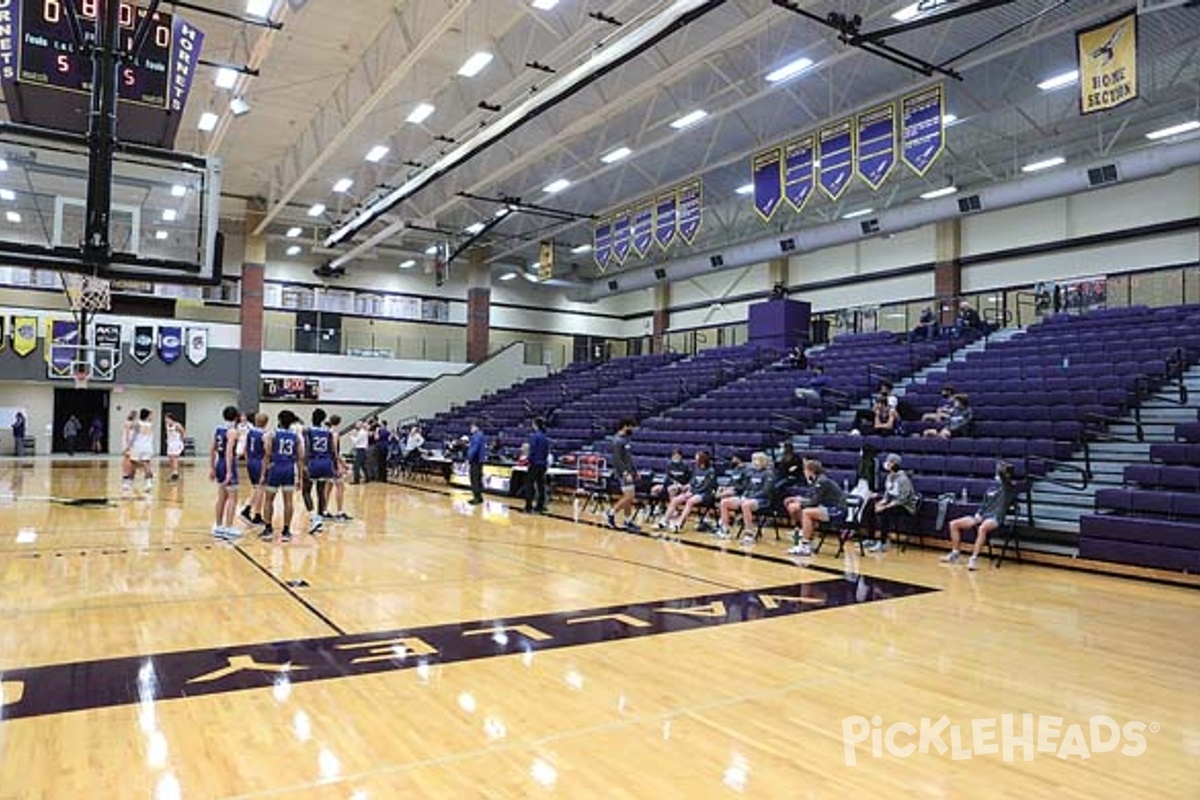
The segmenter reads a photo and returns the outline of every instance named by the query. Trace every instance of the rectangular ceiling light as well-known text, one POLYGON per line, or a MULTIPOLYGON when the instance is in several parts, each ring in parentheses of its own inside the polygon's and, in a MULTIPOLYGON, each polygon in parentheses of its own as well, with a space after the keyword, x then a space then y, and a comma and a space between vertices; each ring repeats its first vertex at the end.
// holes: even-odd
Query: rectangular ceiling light
POLYGON ((286 253, 289 256, 294 256, 298 255, 302 252, 302 248, 298 245, 294 245, 287 248, 286 253))
POLYGON ((936 199, 954 194, 958 191, 956 186, 949 186, 927 192, 921 194, 919 198, 927 200, 936 199))
POLYGON ((735 193, 739 195, 748 195, 754 192, 755 188, 754 184, 745 184, 740 186, 735 189, 735 193))
POLYGON ((286 238, 298 238, 302 232, 302 228, 298 226, 295 226, 288 229, 286 233, 286 238))
POLYGON ((1030 163, 1025 165, 1021 168, 1022 172, 1029 173, 1037 172, 1055 167, 1065 163, 1066 159, 1062 157, 1054 157, 1030 163))
POLYGON ((0 200, 7 201, 15 201, 16 197, 15 193, 13 190, 5 188, 6 189, 0 189, 0 200))
POLYGON ((517 273, 512 271, 502 274, 499 278, 499 280, 504 281, 509 281, 514 279, 517 277, 517 273))
POLYGON ((180 198, 185 196, 187 192, 186 186, 179 184, 173 184, 170 190, 170 193, 172 197, 180 198))
POLYGON ((332 188, 335 193, 345 193, 351 188, 354 182, 352 178, 344 177, 335 182, 332 188))
POLYGON ((161 217, 163 221, 169 222, 173 222, 177 220, 178 215, 176 210, 172 209, 165 209, 162 213, 161 217))
POLYGON ((438 247, 435 243, 435 245, 431 245, 424 251, 426 255, 431 255, 429 256, 437 255, 438 251, 438 247))
POLYGON ((261 18, 267 18, 273 5, 273 0, 247 0, 246 9, 246 14, 261 18))
POLYGON ((6 214, 6 218, 8 222, 15 224, 19 224, 22 219, 20 213, 13 211, 7 211, 6 214))
POLYGON ((767 74, 765 77, 766 82, 775 83, 785 81, 806 71, 813 66, 813 61, 805 57, 801 57, 790 62, 767 74))
POLYGON ((942 122, 944 127, 949 127, 956 124, 960 121, 956 114, 948 113, 943 116, 942 122))
POLYGON ((158 230, 155 234, 155 239, 159 241, 165 240, 169 237, 169 233, 165 230, 158 230))
POLYGON ((870 208, 864 208, 844 214, 842 218, 845 219, 850 219, 867 215, 873 213, 874 209, 870 208))
POLYGON ((416 262, 412 259, 408 259, 400 263, 399 266, 400 269, 409 269, 415 266, 416 262))
POLYGON ((1079 70, 1071 70, 1071 71, 1059 74, 1044 80, 1037 84, 1037 87, 1044 92, 1048 92, 1063 88, 1077 82, 1079 77, 1079 70))
POLYGON ((311 206, 307 213, 311 217, 318 217, 325 213, 326 209, 325 205, 321 203, 317 203, 311 206))
POLYGON ((670 123, 671 127, 677 130, 681 130, 691 126, 701 121, 707 116, 707 112, 701 109, 697 109, 682 116, 670 123))
POLYGON ((435 112, 435 106, 425 102, 419 102, 412 110, 407 117, 406 122, 414 124, 420 124, 429 118, 435 112))
POLYGON ((571 249, 571 253, 576 254, 584 254, 592 251, 593 247, 591 244, 582 244, 571 249))
POLYGON ((214 130, 219 121, 219 116, 212 112, 203 112, 198 121, 198 129, 205 132, 210 132, 214 130))
POLYGON ((625 158, 632 153, 630 148, 623 146, 615 149, 603 156, 602 156, 601 160, 603 163, 610 164, 625 158))
POLYGON ((569 187, 571 184, 569 180, 560 178, 543 187, 543 191, 551 194, 559 192, 569 187))
POLYGON ((533 0, 531 4, 534 9, 543 10, 549 10, 556 6, 559 0, 533 0))
POLYGON ((365 157, 368 162, 375 163, 379 162, 388 154, 390 150, 387 146, 381 145, 376 145, 369 150, 365 157))
POLYGON ((893 13, 890 17, 899 22, 907 22, 912 20, 921 14, 921 4, 918 2, 906 6, 893 13))
POLYGON ((481 232, 484 228, 484 224, 480 222, 477 222, 465 228, 464 232, 470 235, 475 235, 481 232))
POLYGON ((458 75, 469 78, 476 76, 494 59, 491 53, 481 51, 475 53, 465 61, 458 71, 458 75))
POLYGON ((238 75, 237 71, 228 67, 221 67, 215 72, 214 82, 217 87, 223 89, 232 89, 235 85, 237 81, 238 75))
POLYGON ((1190 132, 1200 129, 1200 121, 1194 120, 1154 131, 1146 134, 1146 138, 1153 141, 1190 132))

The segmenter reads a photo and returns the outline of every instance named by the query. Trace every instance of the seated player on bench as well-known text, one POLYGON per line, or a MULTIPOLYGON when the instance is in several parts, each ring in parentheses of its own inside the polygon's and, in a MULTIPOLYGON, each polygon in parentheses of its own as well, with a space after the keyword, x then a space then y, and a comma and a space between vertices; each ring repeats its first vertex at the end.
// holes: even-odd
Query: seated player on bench
POLYGON ((695 466, 691 473, 689 482, 682 490, 673 495, 668 503, 666 511, 658 522, 658 529, 669 529, 674 533, 678 533, 695 507, 712 503, 716 486, 715 470, 711 466, 711 460, 707 452, 701 451, 695 454, 695 466))
POLYGON ((838 523, 846 518, 846 502, 844 493, 837 483, 827 476, 820 461, 813 459, 804 459, 804 472, 811 488, 811 494, 807 497, 790 498, 785 504, 785 510, 795 526, 794 535, 795 544, 787 553, 794 555, 811 556, 811 544, 817 523, 838 523))

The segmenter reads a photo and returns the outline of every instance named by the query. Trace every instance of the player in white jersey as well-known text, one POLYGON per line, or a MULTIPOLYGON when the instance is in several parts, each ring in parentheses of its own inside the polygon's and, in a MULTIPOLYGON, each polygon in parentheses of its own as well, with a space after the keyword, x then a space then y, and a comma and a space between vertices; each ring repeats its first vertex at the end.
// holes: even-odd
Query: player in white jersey
POLYGON ((183 454, 186 434, 186 429, 169 412, 165 417, 166 449, 170 474, 168 480, 173 483, 179 480, 179 468, 180 458, 183 454))
POLYGON ((144 489, 147 493, 153 490, 153 473, 152 460, 154 455, 153 438, 153 413, 150 409, 142 408, 138 414, 138 419, 133 426, 129 449, 131 468, 127 478, 126 491, 131 490, 133 481, 139 468, 143 470, 145 480, 144 489))
POLYGON ((133 438, 137 423, 137 410, 130 410, 122 427, 121 437, 121 450, 122 460, 121 465, 122 491, 125 495, 132 491, 132 485, 134 468, 132 458, 131 450, 133 438))

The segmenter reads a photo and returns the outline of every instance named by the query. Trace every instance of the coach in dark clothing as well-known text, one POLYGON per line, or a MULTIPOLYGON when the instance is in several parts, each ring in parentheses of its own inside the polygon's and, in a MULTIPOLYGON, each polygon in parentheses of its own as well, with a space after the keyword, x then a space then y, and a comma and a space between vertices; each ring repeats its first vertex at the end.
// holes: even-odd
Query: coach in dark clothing
POLYGON ((487 454, 487 442, 486 437, 477 423, 472 423, 470 437, 467 452, 467 459, 469 467, 469 476, 472 495, 471 504, 481 504, 483 500, 483 467, 487 454))
POLYGON ((533 428, 529 438, 529 462, 525 498, 525 512, 543 513, 546 511, 547 495, 547 473, 550 451, 550 440, 544 431, 546 422, 540 417, 533 420, 533 428))

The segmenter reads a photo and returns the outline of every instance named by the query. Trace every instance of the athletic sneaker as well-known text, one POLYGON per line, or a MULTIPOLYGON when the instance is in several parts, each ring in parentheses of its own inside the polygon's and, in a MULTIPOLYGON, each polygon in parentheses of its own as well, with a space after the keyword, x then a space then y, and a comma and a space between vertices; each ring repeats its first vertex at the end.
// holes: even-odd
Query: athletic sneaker
POLYGON ((130 495, 133 490, 133 484, 132 479, 123 479, 121 485, 121 489, 122 495, 130 495))
POLYGON ((654 527, 659 530, 668 530, 669 525, 665 517, 661 517, 657 522, 654 527))
POLYGON ((292 539, 292 533, 288 528, 284 528, 281 534, 281 541, 286 542, 290 542, 292 539))
POLYGON ((267 525, 266 521, 260 514, 256 514, 253 519, 251 524, 258 526, 262 526, 267 525))
POLYGON ((144 493, 151 493, 154 487, 154 483, 152 479, 146 479, 144 486, 144 493))
POLYGON ((956 563, 960 557, 960 552, 956 550, 952 550, 948 553, 940 558, 941 562, 946 563, 956 563))
POLYGON ((626 521, 624 525, 624 529, 628 532, 635 533, 640 533, 642 529, 630 519, 626 521))
POLYGON ((723 526, 718 526, 714 531, 715 536, 720 539, 727 539, 731 538, 731 534, 729 530, 723 526))
POLYGON ((254 519, 251 515, 251 510, 249 506, 245 506, 241 511, 239 515, 242 520, 251 525, 255 524, 254 519))
POLYGON ((347 522, 352 520, 353 518, 344 512, 340 512, 333 516, 333 519, 339 522, 347 522))
POLYGON ((746 533, 742 536, 741 543, 743 545, 754 545, 756 542, 756 536, 752 533, 746 533))
POLYGON ((976 556, 970 556, 968 559, 967 566, 968 570, 973 571, 977 570, 978 566, 976 556))
POLYGON ((314 535, 320 531, 323 527, 323 518, 319 515, 313 515, 310 520, 310 524, 308 532, 310 535, 314 535))
POLYGON ((607 527, 614 529, 618 528, 616 521, 615 514, 612 512, 606 512, 605 516, 606 522, 607 527))
POLYGON ((224 526, 218 525, 214 525, 212 528, 212 536, 219 538, 224 538, 226 535, 224 526))
POLYGON ((265 542, 269 542, 273 541, 275 534, 271 527, 268 525, 259 535, 260 540, 265 542))
POLYGON ((807 557, 812 555, 811 549, 808 543, 802 541, 788 549, 787 553, 791 555, 807 557))
POLYGON ((672 522, 669 527, 669 531, 674 534, 679 534, 682 529, 681 523, 677 522, 672 522))
POLYGON ((874 540, 865 545, 867 551, 874 553, 883 553, 887 551, 888 547, 888 543, 886 541, 874 540))

